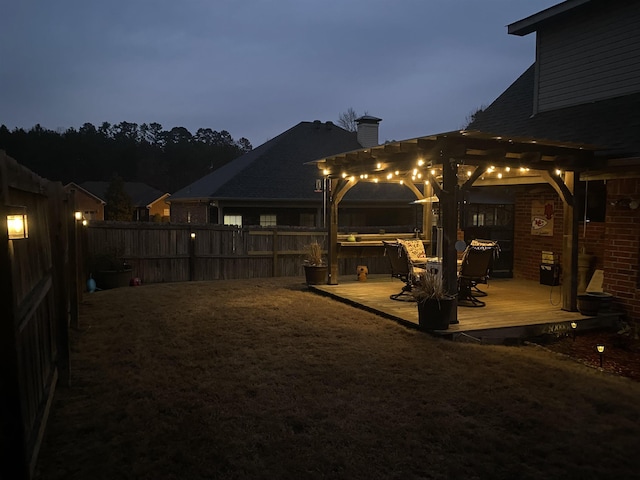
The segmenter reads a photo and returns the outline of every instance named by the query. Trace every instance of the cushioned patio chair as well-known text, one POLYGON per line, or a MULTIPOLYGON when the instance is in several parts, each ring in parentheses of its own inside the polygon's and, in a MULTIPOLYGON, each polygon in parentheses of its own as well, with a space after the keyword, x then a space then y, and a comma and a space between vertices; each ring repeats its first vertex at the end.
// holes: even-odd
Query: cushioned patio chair
POLYGON ((481 296, 483 297, 489 295, 484 290, 480 290, 477 285, 479 283, 488 284, 488 279, 493 267, 494 260, 499 256, 500 250, 499 246, 498 241, 491 240, 477 239, 473 239, 470 244, 470 246, 479 249, 484 249, 488 248, 493 249, 493 255, 490 262, 486 276, 480 280, 472 282, 473 283, 471 289, 473 296, 477 297, 481 296))
MULTIPOLYGON (((384 249, 384 253, 389 259, 391 270, 391 276, 399 279, 405 283, 402 289, 399 293, 390 295, 390 299, 402 301, 416 301, 411 294, 412 287, 414 279, 420 271, 424 272, 424 268, 414 265, 410 257, 410 253, 419 255, 419 251, 415 252, 415 245, 406 246, 406 241, 399 240, 395 242, 383 241, 384 249)), ((422 250, 424 253, 424 246, 422 250)))
MULTIPOLYGON (((478 299, 478 294, 472 290, 477 288, 477 283, 486 283, 493 258, 497 251, 497 242, 488 243, 472 242, 464 252, 460 269, 458 276, 458 306, 480 307, 485 306, 485 302, 478 299)), ((480 292, 486 296, 486 292, 480 292)))

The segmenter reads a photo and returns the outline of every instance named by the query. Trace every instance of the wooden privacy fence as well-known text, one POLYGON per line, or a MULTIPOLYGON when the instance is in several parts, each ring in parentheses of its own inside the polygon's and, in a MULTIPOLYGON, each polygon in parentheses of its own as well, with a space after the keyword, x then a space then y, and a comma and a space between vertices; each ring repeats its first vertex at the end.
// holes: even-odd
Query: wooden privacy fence
MULTIPOLYGON (((140 278, 143 283, 171 282, 269 277, 303 276, 302 264, 306 245, 315 241, 319 242, 326 252, 326 231, 317 229, 274 227, 235 227, 214 225, 164 224, 120 222, 91 222, 82 232, 82 249, 86 251, 85 267, 86 279, 91 272, 92 258, 108 252, 133 266, 132 276, 140 278)), ((359 258, 345 258, 340 260, 340 273, 355 275, 357 265, 365 261, 371 273, 388 272, 388 261, 379 255, 373 257, 359 258)))
POLYGON ((69 262, 69 232, 73 233, 72 210, 60 184, 47 181, 39 177, 0 151, 0 306, 0 479, 26 479, 32 477, 49 410, 58 379, 67 384, 69 377, 69 353, 68 330, 72 299, 78 301, 70 291, 73 264, 69 262), (17 211, 26 212, 28 221, 28 238, 9 240, 7 215, 17 211))

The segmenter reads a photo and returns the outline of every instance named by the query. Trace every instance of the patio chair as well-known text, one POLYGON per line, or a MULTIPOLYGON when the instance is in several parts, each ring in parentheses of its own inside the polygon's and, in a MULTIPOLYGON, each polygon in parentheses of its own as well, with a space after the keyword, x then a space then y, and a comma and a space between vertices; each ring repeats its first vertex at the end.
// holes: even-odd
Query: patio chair
MULTIPOLYGON (((489 273, 491 263, 496 252, 497 244, 496 242, 482 244, 478 242, 474 245, 473 242, 467 248, 463 255, 461 267, 458 276, 458 306, 481 307, 485 306, 485 303, 477 298, 479 295, 474 293, 472 289, 477 289, 477 283, 486 283, 489 273)), ((485 291, 480 293, 486 295, 485 291)))
POLYGON ((481 296, 483 297, 489 294, 483 290, 480 290, 477 285, 479 283, 488 284, 488 279, 493 267, 494 260, 499 256, 500 250, 499 246, 498 241, 491 240, 477 239, 473 239, 469 246, 480 249, 484 249, 488 248, 493 249, 493 254, 488 268, 487 275, 483 279, 473 282, 471 289, 472 291, 472 295, 476 297, 481 296))
POLYGON ((402 289, 399 293, 390 295, 390 299, 402 301, 415 301, 411 293, 414 278, 420 271, 424 271, 424 269, 413 265, 411 261, 406 247, 403 241, 390 242, 388 241, 383 241, 384 249, 384 255, 389 258, 391 269, 391 276, 399 279, 405 283, 402 289))

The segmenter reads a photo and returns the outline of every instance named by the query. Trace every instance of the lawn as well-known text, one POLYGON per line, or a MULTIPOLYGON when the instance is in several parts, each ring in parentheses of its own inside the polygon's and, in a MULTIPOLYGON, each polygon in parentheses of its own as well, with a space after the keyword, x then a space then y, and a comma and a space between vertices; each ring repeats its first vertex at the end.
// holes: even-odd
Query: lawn
POLYGON ((603 372, 542 348, 473 345, 442 340, 308 291, 299 277, 148 285, 86 294, 81 305, 80 329, 72 332, 72 387, 58 387, 36 471, 36 479, 57 479, 444 479, 637 478, 640 462, 637 451, 640 434, 640 382, 603 372))

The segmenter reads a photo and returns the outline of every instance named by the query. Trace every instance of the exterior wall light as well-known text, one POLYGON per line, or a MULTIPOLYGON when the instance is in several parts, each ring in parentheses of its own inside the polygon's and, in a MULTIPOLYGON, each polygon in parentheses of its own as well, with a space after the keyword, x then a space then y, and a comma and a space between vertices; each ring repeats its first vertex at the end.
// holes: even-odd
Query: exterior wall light
POLYGON ((192 239, 195 239, 196 238, 196 234, 195 232, 191 232, 190 236, 191 236, 192 239))
POLYGON ((75 220, 80 221, 83 219, 83 215, 81 211, 75 211, 74 214, 75 220))
POLYGON ((26 207, 22 206, 17 206, 15 207, 9 207, 9 212, 6 217, 7 223, 8 238, 11 240, 23 239, 28 238, 28 221, 26 211, 26 207))

